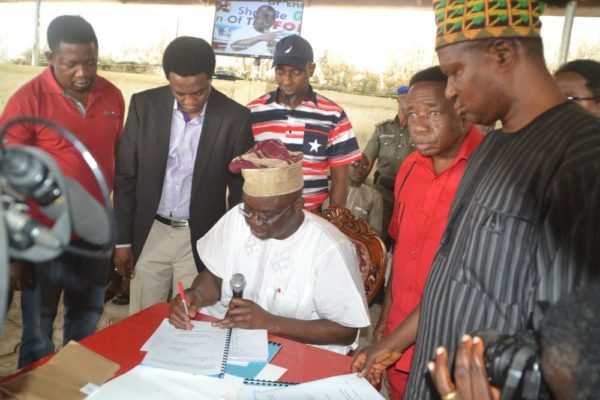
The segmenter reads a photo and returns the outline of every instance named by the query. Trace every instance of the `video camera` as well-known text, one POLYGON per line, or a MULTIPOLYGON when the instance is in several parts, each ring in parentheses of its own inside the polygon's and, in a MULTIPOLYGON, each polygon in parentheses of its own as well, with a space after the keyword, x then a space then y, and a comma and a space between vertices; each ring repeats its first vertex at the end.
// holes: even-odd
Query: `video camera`
POLYGON ((0 328, 4 319, 9 283, 9 258, 35 262, 47 261, 57 257, 65 251, 91 257, 106 257, 113 248, 115 227, 114 216, 110 203, 110 191, 98 164, 87 148, 73 133, 53 122, 33 117, 20 117, 7 122, 0 130, 0 328), (100 189, 103 205, 95 199, 75 180, 63 175, 60 169, 49 155, 38 148, 20 145, 5 146, 3 138, 8 129, 17 124, 28 124, 49 128, 68 141, 78 152, 91 171, 100 189), (34 204, 43 217, 54 222, 51 227, 43 224, 29 214, 29 204, 34 204), (73 245, 70 240, 73 234, 92 245, 94 250, 73 245))

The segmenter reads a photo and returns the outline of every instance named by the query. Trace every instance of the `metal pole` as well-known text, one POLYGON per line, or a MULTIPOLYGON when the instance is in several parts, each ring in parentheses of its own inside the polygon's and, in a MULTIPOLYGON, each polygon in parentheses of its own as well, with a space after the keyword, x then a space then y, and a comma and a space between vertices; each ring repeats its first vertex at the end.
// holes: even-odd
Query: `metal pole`
POLYGON ((577 0, 573 1, 569 1, 565 9, 565 16, 560 48, 559 55, 558 65, 562 65, 567 61, 572 30, 577 4, 577 0))
POLYGON ((32 51, 31 62, 31 66, 38 66, 39 48, 40 32, 39 34, 40 26, 40 16, 41 0, 36 0, 35 18, 34 25, 34 39, 32 51))
POLYGON ((0 333, 2 329, 7 307, 10 304, 7 304, 9 290, 13 290, 9 286, 10 279, 9 274, 10 269, 9 264, 9 244, 8 234, 5 226, 3 197, 1 187, 0 190, 0 333))

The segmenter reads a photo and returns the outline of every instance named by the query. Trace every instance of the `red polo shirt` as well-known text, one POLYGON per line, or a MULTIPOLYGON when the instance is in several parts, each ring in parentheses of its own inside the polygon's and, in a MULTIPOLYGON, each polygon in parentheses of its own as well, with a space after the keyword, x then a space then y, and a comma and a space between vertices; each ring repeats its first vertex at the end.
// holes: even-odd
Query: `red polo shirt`
MULTIPOLYGON (((20 88, 9 100, 0 118, 0 125, 17 116, 34 116, 52 121, 72 132, 90 151, 100 166, 108 185, 112 189, 114 170, 114 158, 115 146, 122 133, 125 107, 123 97, 119 89, 106 80, 98 76, 92 86, 84 116, 80 113, 73 99, 65 96, 63 90, 53 77, 51 66, 20 88)), ((64 174, 76 180, 89 192, 100 201, 101 197, 99 188, 91 171, 76 149, 65 139, 50 128, 25 124, 20 124, 12 126, 4 137, 8 143, 17 143, 34 146, 47 152, 57 163, 64 174)))
MULTIPOLYGON (((469 157, 483 139, 483 135, 473 126, 460 147, 456 157, 450 167, 436 177, 431 157, 426 157, 417 152, 411 153, 402 164, 396 176, 394 209, 389 229, 389 233, 396 242, 393 258, 392 283, 392 302, 387 321, 385 336, 393 331, 420 302, 429 270, 447 223, 451 204, 469 157)), ((409 372, 414 346, 410 346, 395 365, 398 370, 409 372)))

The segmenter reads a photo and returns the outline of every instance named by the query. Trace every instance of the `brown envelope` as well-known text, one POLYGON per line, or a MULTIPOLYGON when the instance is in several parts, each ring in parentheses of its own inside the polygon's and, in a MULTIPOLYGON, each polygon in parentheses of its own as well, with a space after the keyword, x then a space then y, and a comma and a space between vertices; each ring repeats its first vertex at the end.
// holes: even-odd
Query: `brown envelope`
POLYGON ((74 341, 70 341, 67 345, 45 364, 34 370, 9 381, 0 384, 2 388, 11 394, 13 398, 21 400, 58 399, 64 400, 77 399, 83 399, 87 396, 79 390, 89 383, 99 386, 111 377, 119 369, 119 365, 109 360, 74 341))

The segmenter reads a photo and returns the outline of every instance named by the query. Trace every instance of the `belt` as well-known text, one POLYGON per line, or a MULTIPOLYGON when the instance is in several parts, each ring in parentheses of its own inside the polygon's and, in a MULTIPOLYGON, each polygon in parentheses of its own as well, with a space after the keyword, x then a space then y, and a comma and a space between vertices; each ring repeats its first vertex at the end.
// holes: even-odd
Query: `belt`
POLYGON ((155 217, 156 220, 164 224, 176 229, 189 228, 189 222, 188 220, 176 219, 167 218, 157 214, 155 217))

